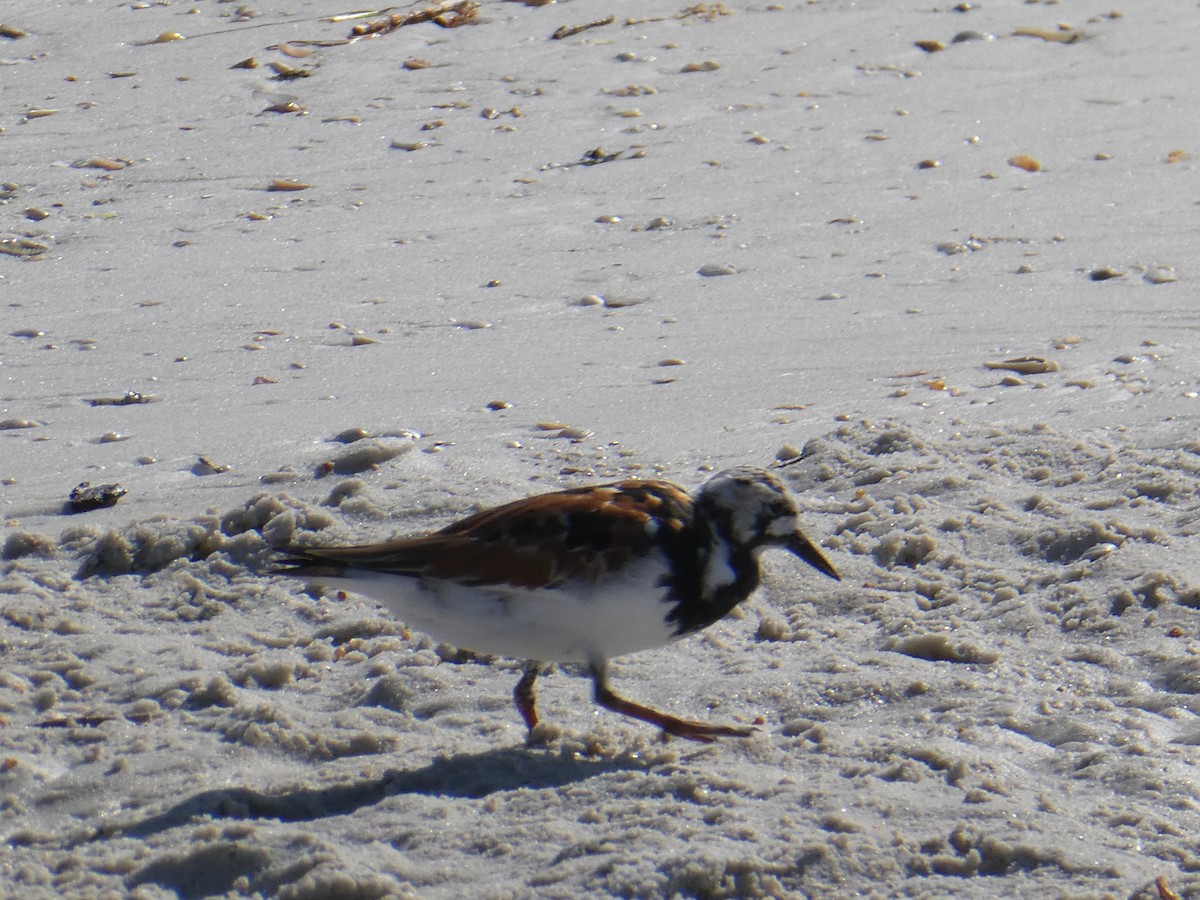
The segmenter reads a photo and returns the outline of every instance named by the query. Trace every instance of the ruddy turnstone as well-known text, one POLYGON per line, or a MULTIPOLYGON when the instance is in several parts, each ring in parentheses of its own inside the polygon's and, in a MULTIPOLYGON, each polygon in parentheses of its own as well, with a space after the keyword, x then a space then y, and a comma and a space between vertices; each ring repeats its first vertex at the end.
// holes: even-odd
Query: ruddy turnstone
POLYGON ((672 482, 635 479, 533 496, 477 513, 430 535, 359 546, 285 548, 288 557, 275 572, 307 578, 376 599, 408 627, 473 652, 528 660, 513 695, 530 731, 538 723, 534 684, 545 662, 586 663, 592 679, 596 704, 657 726, 666 733, 706 743, 719 736, 747 736, 754 729, 684 720, 623 698, 609 687, 606 662, 612 657, 667 644, 712 625, 750 595, 760 583, 758 552, 769 547, 785 548, 830 578, 840 578, 832 565, 800 529, 797 507, 779 476, 762 468, 740 467, 716 474, 692 495, 672 482))

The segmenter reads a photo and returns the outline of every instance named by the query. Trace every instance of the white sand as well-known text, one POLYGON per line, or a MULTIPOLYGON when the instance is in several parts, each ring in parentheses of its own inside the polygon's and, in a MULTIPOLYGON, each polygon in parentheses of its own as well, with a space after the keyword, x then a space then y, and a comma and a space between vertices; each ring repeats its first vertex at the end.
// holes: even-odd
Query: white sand
POLYGON ((340 40, 354 23, 323 20, 354 5, 277 0, 238 22, 234 3, 47 3, 3 12, 28 37, 0 40, 0 180, 6 181, 0 250, 0 497, 6 525, 0 573, 0 895, 18 897, 392 897, 1200 896, 1200 708, 1196 294, 1190 264, 1200 253, 1194 106, 1196 3, 1170 0, 1125 7, 991 0, 972 10, 892 0, 730 5, 731 16, 677 18, 683 3, 581 0, 538 8, 485 0, 476 25, 448 31, 428 22, 294 59, 269 48, 289 40, 340 40), (545 730, 531 747, 510 700, 518 664, 472 662, 355 601, 313 600, 295 583, 260 576, 272 545, 314 527, 331 539, 425 531, 491 502, 630 472, 699 483, 708 467, 767 462, 789 445, 807 454, 786 472, 806 511, 806 526, 846 576, 834 586, 787 558, 768 558, 768 588, 743 611, 684 644, 616 661, 615 687, 677 714, 760 725, 756 736, 699 748, 591 707, 588 682, 569 669, 541 683, 545 730), (79 481, 127 488, 116 507, 67 517, 62 503, 79 481), (983 365, 1021 355, 1053 360, 1059 371, 1019 376, 983 365), (1082 36, 1074 43, 1013 34, 1062 22, 1082 36), (554 42, 552 31, 612 14, 617 22, 554 42), (312 70, 310 78, 274 81, 271 60, 312 70), (311 184, 300 192, 267 192, 275 178, 311 184), (599 165, 577 165, 594 148, 622 155, 599 165), (134 391, 153 403, 91 406, 134 391), (307 115, 262 111, 291 97, 307 115), (1007 164, 1020 153, 1041 161, 1038 173, 1007 164), (117 171, 76 166, 91 159, 128 162, 117 171), (372 442, 330 443, 355 427, 372 442), (996 37, 951 44, 966 29, 996 37))

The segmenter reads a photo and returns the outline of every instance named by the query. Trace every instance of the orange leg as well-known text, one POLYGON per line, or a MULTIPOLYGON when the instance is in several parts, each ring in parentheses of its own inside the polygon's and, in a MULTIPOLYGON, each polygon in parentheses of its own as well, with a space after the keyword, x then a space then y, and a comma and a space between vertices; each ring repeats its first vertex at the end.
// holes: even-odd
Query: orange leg
POLYGON ((514 690, 514 699, 517 707, 530 731, 538 724, 539 719, 536 708, 535 682, 542 669, 541 663, 534 661, 528 661, 525 666, 523 675, 514 690))
POLYGON ((594 700, 598 705, 617 713, 635 718, 661 728, 665 733, 704 743, 710 743, 717 737, 744 737, 752 734, 754 729, 734 726, 714 725, 678 718, 620 697, 609 687, 607 679, 607 663, 601 660, 591 663, 590 668, 594 686, 594 700))

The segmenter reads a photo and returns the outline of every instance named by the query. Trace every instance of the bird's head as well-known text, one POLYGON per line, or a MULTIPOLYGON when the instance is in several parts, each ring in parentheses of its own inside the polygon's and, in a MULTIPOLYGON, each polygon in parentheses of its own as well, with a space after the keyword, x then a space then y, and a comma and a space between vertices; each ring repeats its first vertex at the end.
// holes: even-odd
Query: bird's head
POLYGON ((829 577, 841 579, 833 566, 820 551, 802 532, 796 504, 782 480, 772 472, 757 467, 739 467, 717 473, 702 486, 697 496, 697 505, 726 539, 752 551, 773 546, 787 549, 829 577))

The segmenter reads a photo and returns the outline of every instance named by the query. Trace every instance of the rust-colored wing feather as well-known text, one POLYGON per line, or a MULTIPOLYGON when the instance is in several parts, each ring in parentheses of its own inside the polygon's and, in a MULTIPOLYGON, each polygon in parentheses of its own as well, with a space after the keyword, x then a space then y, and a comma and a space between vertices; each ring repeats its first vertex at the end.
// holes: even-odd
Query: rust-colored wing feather
POLYGON ((635 557, 648 555, 654 547, 659 528, 680 532, 692 522, 692 501, 683 489, 669 482, 634 479, 607 485, 538 495, 477 513, 428 536, 405 538, 363 546, 317 548, 296 546, 285 551, 293 557, 290 574, 330 575, 330 568, 353 567, 416 577, 434 578, 472 586, 490 585, 529 589, 556 586, 573 579, 595 580, 635 557))

